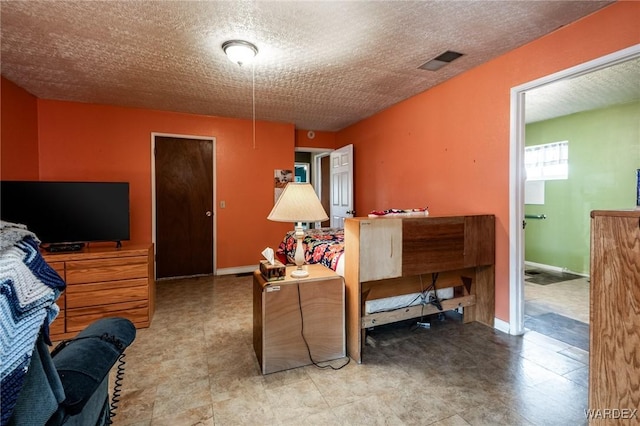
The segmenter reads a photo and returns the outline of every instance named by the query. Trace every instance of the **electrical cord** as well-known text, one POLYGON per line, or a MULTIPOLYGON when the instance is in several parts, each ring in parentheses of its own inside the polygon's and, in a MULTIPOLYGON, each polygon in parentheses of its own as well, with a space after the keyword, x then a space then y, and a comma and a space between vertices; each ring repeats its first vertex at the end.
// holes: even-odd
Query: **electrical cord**
POLYGON ((120 399, 122 388, 122 381, 124 377, 124 367, 126 363, 124 359, 126 355, 124 351, 125 347, 119 339, 113 335, 108 333, 104 333, 101 335, 89 335, 61 341, 53 350, 50 355, 52 358, 69 344, 79 340, 100 338, 99 339, 110 343, 116 347, 121 353, 118 358, 118 364, 115 376, 113 391, 108 409, 109 408, 107 424, 113 424, 112 418, 116 416, 116 412, 120 399))
POLYGON ((118 364, 114 382, 113 391, 109 408, 109 415, 108 424, 113 424, 112 418, 116 416, 116 412, 118 405, 120 401, 120 397, 122 385, 122 381, 124 377, 124 369, 125 363, 124 359, 127 353, 122 352, 118 359, 118 364))
POLYGON ((323 369, 330 368, 335 371, 339 370, 343 368, 350 363, 350 357, 346 357, 347 359, 345 363, 339 367, 335 367, 331 364, 321 365, 316 362, 313 358, 311 352, 310 347, 306 338, 304 334, 304 316, 303 312, 301 299, 300 284, 298 283, 296 284, 298 299, 298 305, 300 314, 301 322, 301 335, 306 347, 309 358, 313 365, 318 368, 323 369))
MULTIPOLYGON (((420 320, 411 326, 410 330, 413 331, 417 330, 419 328, 430 328, 430 323, 426 323, 424 320, 424 310, 426 295, 431 287, 435 287, 435 282, 432 282, 432 285, 425 290, 423 285, 422 274, 420 274, 419 277, 420 281, 420 285, 421 291, 419 297, 422 299, 421 308, 420 320)), ((411 303, 415 302, 416 298, 411 303)))
POLYGON ((408 308, 415 305, 415 302, 420 299, 422 300, 421 304, 424 309, 424 305, 428 304, 432 304, 438 308, 441 312, 443 309, 440 300, 437 296, 436 287, 436 283, 440 273, 432 273, 432 282, 430 286, 423 290, 422 275, 419 275, 420 279, 421 291, 416 297, 406 304, 402 306, 388 309, 383 309, 372 312, 370 314, 390 312, 400 309, 408 308), (433 291, 433 294, 429 296, 429 300, 427 303, 427 296, 429 291, 433 291))
MULTIPOLYGON (((425 328, 427 327, 427 323, 424 322, 424 310, 425 302, 424 304, 425 296, 425 292, 423 286, 422 274, 420 274, 419 277, 420 281, 421 293, 422 297, 421 310, 420 321, 416 322, 414 330, 418 328, 425 328)), ((429 328, 431 324, 428 324, 429 328)))
POLYGON ((437 272, 432 274, 432 283, 430 287, 431 288, 433 288, 433 292, 429 297, 429 302, 435 306, 441 311, 443 311, 443 308, 441 303, 437 295, 436 284, 439 274, 437 272))

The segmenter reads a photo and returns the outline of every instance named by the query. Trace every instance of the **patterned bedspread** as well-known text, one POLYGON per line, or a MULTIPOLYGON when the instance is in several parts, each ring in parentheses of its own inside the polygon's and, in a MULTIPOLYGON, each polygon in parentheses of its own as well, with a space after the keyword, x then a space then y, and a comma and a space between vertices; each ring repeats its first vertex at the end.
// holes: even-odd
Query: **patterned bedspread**
MULTIPOLYGON (((344 230, 341 228, 322 228, 306 230, 303 242, 305 261, 310 264, 319 263, 335 271, 338 267, 338 263, 344 251, 344 230)), ((285 256, 289 263, 293 263, 297 243, 294 230, 287 233, 278 248, 276 254, 280 257, 285 256)))

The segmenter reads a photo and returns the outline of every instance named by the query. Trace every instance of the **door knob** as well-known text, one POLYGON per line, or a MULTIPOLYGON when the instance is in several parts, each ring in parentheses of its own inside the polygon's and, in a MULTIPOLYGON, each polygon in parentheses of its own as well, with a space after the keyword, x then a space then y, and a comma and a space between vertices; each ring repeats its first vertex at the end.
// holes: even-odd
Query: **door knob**
POLYGON ((210 217, 212 216, 212 212, 210 211, 206 211, 206 216, 210 217))

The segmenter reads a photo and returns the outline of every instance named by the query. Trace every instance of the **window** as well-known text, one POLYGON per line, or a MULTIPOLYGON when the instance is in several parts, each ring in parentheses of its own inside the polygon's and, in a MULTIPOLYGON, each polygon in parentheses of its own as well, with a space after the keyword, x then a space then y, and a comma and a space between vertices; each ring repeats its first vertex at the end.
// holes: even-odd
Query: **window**
POLYGON ((525 147, 525 164, 527 180, 543 180, 568 179, 568 141, 561 141, 547 144, 525 147))

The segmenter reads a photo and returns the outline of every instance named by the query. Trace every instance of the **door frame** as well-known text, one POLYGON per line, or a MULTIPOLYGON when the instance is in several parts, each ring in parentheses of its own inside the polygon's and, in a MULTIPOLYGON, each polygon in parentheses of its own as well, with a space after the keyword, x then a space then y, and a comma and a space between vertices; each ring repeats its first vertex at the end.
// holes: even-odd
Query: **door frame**
POLYGON ((524 219, 524 184, 525 180, 524 161, 525 131, 525 102, 526 92, 543 86, 563 80, 576 77, 632 59, 640 56, 640 44, 632 46, 575 66, 511 88, 510 129, 509 206, 509 323, 495 318, 495 328, 513 335, 520 335, 524 333, 524 231, 522 224, 524 219))
POLYGON ((213 217, 213 275, 217 275, 217 252, 216 247, 217 219, 216 210, 217 206, 216 199, 216 140, 215 136, 207 136, 152 132, 151 135, 151 190, 152 240, 154 252, 153 261, 154 278, 156 274, 156 197, 155 193, 156 189, 155 180, 156 173, 155 162, 155 150, 156 146, 155 141, 156 137, 169 137, 185 139, 204 140, 208 140, 212 141, 212 173, 213 191, 212 195, 213 217))

